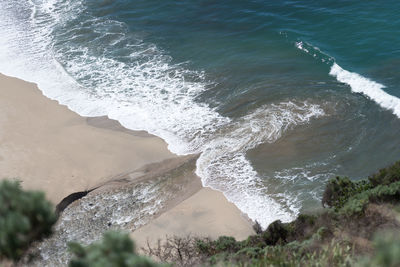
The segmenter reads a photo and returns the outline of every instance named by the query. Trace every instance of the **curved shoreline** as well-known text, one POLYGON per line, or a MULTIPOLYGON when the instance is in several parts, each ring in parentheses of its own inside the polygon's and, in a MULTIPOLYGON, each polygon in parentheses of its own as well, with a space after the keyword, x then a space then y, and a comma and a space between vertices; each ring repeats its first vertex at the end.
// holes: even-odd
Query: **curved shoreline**
MULTIPOLYGON (((0 179, 18 177, 24 189, 45 191, 47 199, 56 204, 73 193, 85 191, 101 186, 89 194, 102 194, 118 187, 122 188, 126 182, 139 182, 147 176, 152 180, 150 173, 161 175, 189 157, 178 157, 169 151, 165 142, 159 138, 142 131, 133 131, 124 128, 116 121, 103 117, 88 118, 82 117, 57 102, 44 96, 35 84, 0 74, 0 179)), ((223 193, 202 187, 200 181, 192 169, 193 185, 188 191, 177 194, 169 204, 142 229, 140 238, 155 237, 152 227, 161 225, 162 231, 158 231, 160 237, 187 232, 201 236, 234 235, 240 240, 252 233, 251 223, 244 217, 238 208, 224 198, 223 193), (159 220, 163 218, 173 218, 180 209, 179 219, 172 223, 174 227, 159 220), (193 225, 193 216, 202 212, 202 219, 193 225), (219 216, 228 212, 230 217, 219 216), (183 228, 185 231, 176 231, 183 228)))
POLYGON ((44 191, 48 199, 55 204, 59 203, 62 199, 72 193, 91 189, 105 182, 111 177, 124 172, 133 171, 147 164, 177 157, 168 150, 165 142, 157 137, 136 135, 134 131, 126 132, 93 126, 87 123, 87 119, 78 115, 56 101, 44 97, 36 85, 15 78, 11 78, 0 75, 0 107, 1 115, 0 119, 1 139, 0 155, 2 159, 0 163, 0 172, 3 178, 7 177, 20 179, 24 188, 44 191))

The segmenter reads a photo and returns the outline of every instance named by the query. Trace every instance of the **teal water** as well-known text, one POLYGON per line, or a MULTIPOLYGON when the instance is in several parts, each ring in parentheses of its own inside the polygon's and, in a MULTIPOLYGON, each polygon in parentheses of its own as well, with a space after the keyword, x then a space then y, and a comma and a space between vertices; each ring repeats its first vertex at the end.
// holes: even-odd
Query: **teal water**
POLYGON ((400 1, 232 1, 78 0, 39 0, 23 1, 3 0, 0 4, 0 72, 36 82, 46 95, 59 101, 82 115, 90 116, 107 115, 133 130, 146 130, 165 139, 171 151, 180 154, 201 153, 196 170, 204 185, 220 190, 245 213, 265 226, 275 219, 290 220, 299 212, 317 209, 325 181, 335 175, 346 175, 356 179, 365 177, 400 158, 400 1))

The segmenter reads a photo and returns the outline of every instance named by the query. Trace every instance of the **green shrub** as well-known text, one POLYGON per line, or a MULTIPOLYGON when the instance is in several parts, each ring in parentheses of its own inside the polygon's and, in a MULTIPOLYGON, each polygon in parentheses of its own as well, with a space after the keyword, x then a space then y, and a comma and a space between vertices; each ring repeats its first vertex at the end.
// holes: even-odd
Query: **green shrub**
POLYGON ((316 227, 317 217, 313 215, 304 214, 300 214, 294 221, 286 225, 287 230, 288 230, 289 239, 294 240, 303 240, 309 238, 315 229, 314 228, 316 227))
POLYGON ((209 239, 198 239, 196 242, 197 250, 198 248, 199 252, 208 256, 215 254, 212 245, 212 241, 209 239))
POLYGON ((52 227, 57 219, 52 207, 51 203, 46 200, 43 192, 27 191, 22 190, 18 182, 4 181, 0 183, 0 260, 5 258, 10 260, 17 261, 22 257, 32 242, 39 240, 50 235, 52 231, 52 227))
POLYGON ((351 216, 355 215, 359 215, 363 213, 368 203, 372 202, 387 201, 400 201, 400 181, 387 185, 379 185, 374 188, 364 191, 350 198, 348 202, 340 209, 339 213, 342 215, 351 216))
POLYGON ((261 248, 257 247, 247 247, 238 251, 234 256, 235 258, 239 258, 252 259, 258 258, 263 255, 263 251, 261 248))
POLYGON ((394 182, 400 181, 400 160, 392 165, 386 168, 380 169, 377 173, 373 175, 368 178, 373 187, 380 185, 387 185, 394 182))
MULTIPOLYGON (((322 204, 334 209, 328 209, 318 215, 301 214, 293 221, 289 223, 278 221, 271 223, 265 231, 260 231, 255 235, 249 236, 245 241, 237 242, 232 238, 224 237, 218 240, 202 243, 199 247, 210 255, 208 263, 217 264, 217 266, 353 266, 355 262, 353 253, 359 249, 357 244, 352 241, 345 241, 347 235, 360 236, 362 241, 365 236, 356 234, 354 229, 347 229, 348 223, 354 220, 360 232, 375 231, 377 226, 366 221, 364 217, 354 217, 363 215, 368 204, 372 202, 400 202, 400 161, 389 167, 381 170, 367 180, 355 182, 346 177, 337 177, 328 181, 323 195, 322 204), (339 240, 334 238, 339 236, 339 240)), ((377 252, 374 257, 367 260, 367 266, 400 266, 399 237, 395 243, 376 242, 377 252)))
POLYGON ((252 227, 256 234, 258 234, 262 233, 263 230, 262 227, 258 221, 256 220, 253 226, 252 227))
POLYGON ((315 224, 316 220, 317 217, 314 215, 304 214, 300 214, 295 221, 296 228, 301 228, 309 226, 313 226, 315 224))
POLYGON ((347 201, 351 197, 356 194, 371 188, 371 184, 366 180, 362 180, 358 182, 353 182, 347 177, 337 177, 336 178, 329 180, 326 186, 323 194, 322 203, 323 207, 327 206, 330 207, 334 207, 336 211, 343 206, 347 201))
POLYGON ((246 264, 246 262, 242 262, 236 266, 306 266, 352 266, 353 263, 352 258, 352 251, 350 247, 345 244, 334 241, 330 244, 322 246, 318 249, 310 249, 309 246, 313 244, 308 240, 301 243, 297 242, 291 242, 284 246, 269 246, 264 249, 264 254, 258 259, 251 261, 251 264, 246 264))
POLYGON ((243 242, 239 242, 234 239, 236 238, 226 236, 222 236, 217 239, 218 240, 213 241, 210 239, 198 239, 196 243, 199 252, 205 255, 210 256, 216 255, 218 254, 227 252, 228 253, 235 253, 240 250, 243 246, 243 242))
POLYGON ((266 245, 272 245, 284 243, 286 242, 287 238, 289 232, 285 224, 284 224, 279 220, 277 220, 269 225, 268 227, 261 235, 266 245))
POLYGON ((163 266, 153 262, 149 259, 145 257, 137 255, 134 250, 134 244, 127 234, 123 234, 118 232, 109 232, 105 233, 101 242, 92 244, 85 247, 77 243, 69 243, 68 246, 74 257, 70 260, 69 266, 74 267, 87 267, 91 266, 100 267, 148 267, 163 266))
POLYGON ((242 241, 242 247, 257 247, 262 248, 266 246, 266 245, 262 237, 261 238, 261 234, 257 234, 259 235, 253 235, 249 236, 246 240, 242 241))
POLYGON ((234 239, 236 238, 225 236, 221 236, 215 241, 214 242, 214 246, 217 252, 218 251, 223 251, 234 252, 241 248, 240 247, 239 243, 234 239))

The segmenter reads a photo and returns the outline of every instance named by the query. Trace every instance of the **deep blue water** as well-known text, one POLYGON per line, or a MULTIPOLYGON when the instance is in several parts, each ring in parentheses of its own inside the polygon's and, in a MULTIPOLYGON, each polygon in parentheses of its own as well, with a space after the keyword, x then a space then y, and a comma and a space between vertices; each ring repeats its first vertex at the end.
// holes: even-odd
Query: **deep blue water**
POLYGON ((165 139, 172 151, 179 154, 202 152, 197 164, 197 172, 204 184, 220 190, 244 212, 265 225, 276 219, 289 220, 299 212, 318 208, 324 182, 335 175, 346 175, 356 179, 362 178, 400 158, 400 1, 229 1, 81 0, 33 0, 29 2, 4 0, 0 4, 0 72, 36 82, 46 95, 68 105, 73 110, 85 116, 107 115, 118 120, 128 128, 148 131, 165 139))

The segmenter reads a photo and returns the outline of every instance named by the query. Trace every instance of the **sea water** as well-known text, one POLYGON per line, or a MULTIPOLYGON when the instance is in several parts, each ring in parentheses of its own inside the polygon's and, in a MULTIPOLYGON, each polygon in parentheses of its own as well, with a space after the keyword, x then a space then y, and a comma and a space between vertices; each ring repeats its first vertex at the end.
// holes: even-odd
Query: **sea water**
POLYGON ((196 170, 204 185, 219 190, 242 211, 265 226, 277 219, 288 222, 300 212, 318 209, 325 182, 336 175, 345 175, 355 179, 364 178, 378 169, 400 159, 400 2, 392 0, 382 1, 282 1, 201 0, 197 1, 123 0, 0 0, 0 72, 37 83, 45 95, 60 102, 83 116, 107 116, 134 130, 145 130, 164 139, 172 152, 182 155, 200 153, 196 170))

